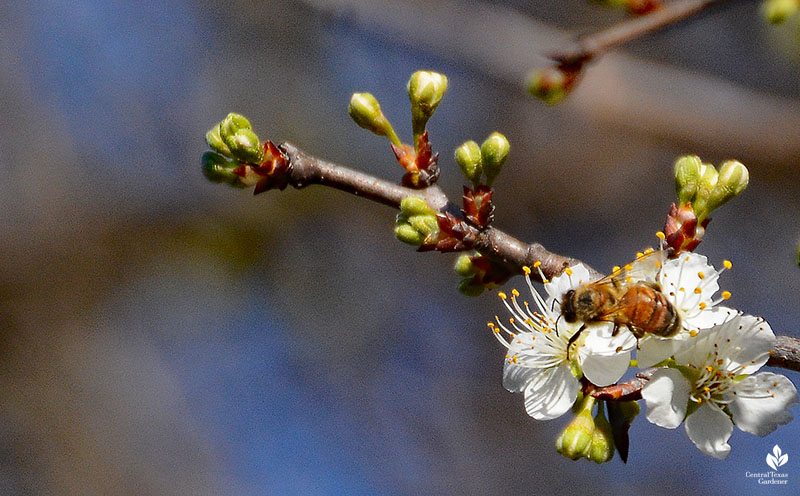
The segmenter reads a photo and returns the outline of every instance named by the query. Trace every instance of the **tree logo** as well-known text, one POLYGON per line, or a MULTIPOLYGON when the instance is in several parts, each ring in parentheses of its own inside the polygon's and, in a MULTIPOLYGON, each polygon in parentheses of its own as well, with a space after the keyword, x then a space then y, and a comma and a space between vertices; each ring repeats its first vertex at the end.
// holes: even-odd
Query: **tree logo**
POLYGON ((766 462, 772 469, 777 471, 778 467, 782 466, 788 462, 788 454, 782 453, 780 447, 776 444, 773 449, 772 453, 768 453, 766 457, 766 462))

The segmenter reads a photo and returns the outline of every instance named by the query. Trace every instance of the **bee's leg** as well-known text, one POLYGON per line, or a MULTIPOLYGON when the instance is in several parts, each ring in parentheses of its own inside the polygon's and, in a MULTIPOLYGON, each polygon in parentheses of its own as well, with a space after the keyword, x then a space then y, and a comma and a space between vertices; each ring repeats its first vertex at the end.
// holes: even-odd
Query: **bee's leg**
POLYGON ((618 323, 615 323, 614 326, 612 333, 612 336, 616 336, 618 334, 619 330, 620 327, 618 323))
POLYGON ((567 360, 571 359, 570 358, 570 351, 572 344, 574 344, 577 340, 580 335, 586 327, 586 326, 585 322, 579 329, 579 330, 572 335, 568 341, 567 346, 567 360))

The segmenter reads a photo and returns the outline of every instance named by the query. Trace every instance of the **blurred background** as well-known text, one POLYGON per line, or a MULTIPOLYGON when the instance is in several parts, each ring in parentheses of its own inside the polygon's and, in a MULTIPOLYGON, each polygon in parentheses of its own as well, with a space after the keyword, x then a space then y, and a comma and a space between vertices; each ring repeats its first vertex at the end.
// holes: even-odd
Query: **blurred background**
POLYGON ((606 271, 652 243, 673 198, 672 163, 679 154, 695 153, 714 164, 735 157, 751 169, 750 189, 716 214, 700 250, 717 264, 727 257, 735 265, 720 281, 734 295, 730 305, 766 318, 778 334, 798 335, 800 271, 797 266, 800 135, 800 48, 797 19, 776 28, 763 22, 756 2, 734 1, 608 55, 590 66, 578 89, 565 104, 551 108, 525 95, 524 82, 529 69, 547 64, 543 55, 577 35, 620 21, 625 14, 580 0, 487 2, 467 0, 390 2, 385 0, 173 2, 11 0, 0 5, 0 143, 2 147, 0 299, 0 495, 159 495, 654 494, 752 494, 764 490, 744 473, 769 470, 763 459, 776 443, 789 455, 790 487, 799 479, 800 423, 795 422, 762 439, 735 430, 729 459, 721 463, 698 452, 681 429, 666 432, 641 418, 633 425, 630 461, 600 465, 563 458, 552 447, 568 417, 540 424, 525 415, 521 396, 506 392, 501 385, 503 351, 484 324, 502 309, 495 292, 473 299, 458 294, 450 256, 417 253, 392 237, 394 210, 321 187, 256 195, 205 181, 199 167, 206 131, 232 110, 248 115, 261 139, 290 141, 310 153, 392 180, 402 176, 386 142, 353 125, 345 109, 352 91, 372 92, 405 141, 411 137, 406 80, 418 68, 446 73, 451 88, 428 126, 435 149, 441 152, 442 188, 456 198, 463 183, 451 152, 467 138, 480 142, 495 129, 508 136, 513 150, 496 187, 496 226, 526 241, 535 241, 606 271))

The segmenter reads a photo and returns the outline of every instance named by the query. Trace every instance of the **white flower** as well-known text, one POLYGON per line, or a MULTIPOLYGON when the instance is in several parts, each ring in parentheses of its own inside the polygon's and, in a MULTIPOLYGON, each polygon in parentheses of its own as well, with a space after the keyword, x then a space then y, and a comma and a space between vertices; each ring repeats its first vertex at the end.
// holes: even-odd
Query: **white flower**
POLYGON ((723 270, 730 268, 730 262, 724 261, 725 269, 717 270, 707 262, 707 257, 693 253, 683 253, 679 257, 665 261, 657 274, 656 281, 680 317, 681 329, 678 334, 669 338, 662 338, 648 333, 639 340, 637 358, 640 367, 650 367, 677 353, 689 343, 689 338, 732 317, 737 312, 728 308, 717 305, 731 296, 726 290, 720 297, 714 299, 714 295, 719 289, 718 278, 723 270))
POLYGON ((629 353, 617 353, 619 337, 609 339, 614 324, 606 323, 588 324, 574 344, 570 341, 584 323, 567 323, 560 316, 560 309, 555 294, 559 298, 564 292, 588 281, 590 277, 589 271, 581 263, 570 268, 545 286, 549 296, 547 301, 537 292, 526 272, 526 279, 537 309, 531 310, 527 301, 519 302, 519 293, 513 289, 510 297, 501 292, 500 296, 512 316, 506 326, 495 316, 497 324, 489 323, 499 341, 508 349, 505 362, 503 384, 510 392, 524 392, 526 413, 539 420, 555 419, 569 410, 576 400, 581 385, 573 372, 573 362, 577 361, 587 379, 600 387, 615 383, 626 372, 630 358, 629 353))
POLYGON ((751 375, 766 363, 776 338, 769 326, 762 318, 739 314, 689 339, 690 345, 674 357, 679 368, 658 369, 642 390, 642 396, 647 406, 647 420, 662 427, 675 429, 685 419, 685 429, 690 439, 705 454, 723 460, 731 450, 727 442, 732 433, 734 424, 743 431, 762 436, 791 421, 792 415, 786 410, 798 402, 798 394, 793 384, 784 376, 768 372, 751 375))

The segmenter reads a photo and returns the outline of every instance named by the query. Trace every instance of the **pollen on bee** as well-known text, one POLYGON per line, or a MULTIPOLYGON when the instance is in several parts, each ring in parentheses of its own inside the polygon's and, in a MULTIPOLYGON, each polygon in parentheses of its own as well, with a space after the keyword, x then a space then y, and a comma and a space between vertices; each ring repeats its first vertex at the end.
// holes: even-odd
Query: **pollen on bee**
POLYGON ((732 267, 732 263, 728 260, 724 260, 723 262, 723 266, 727 269, 731 269, 732 267))

